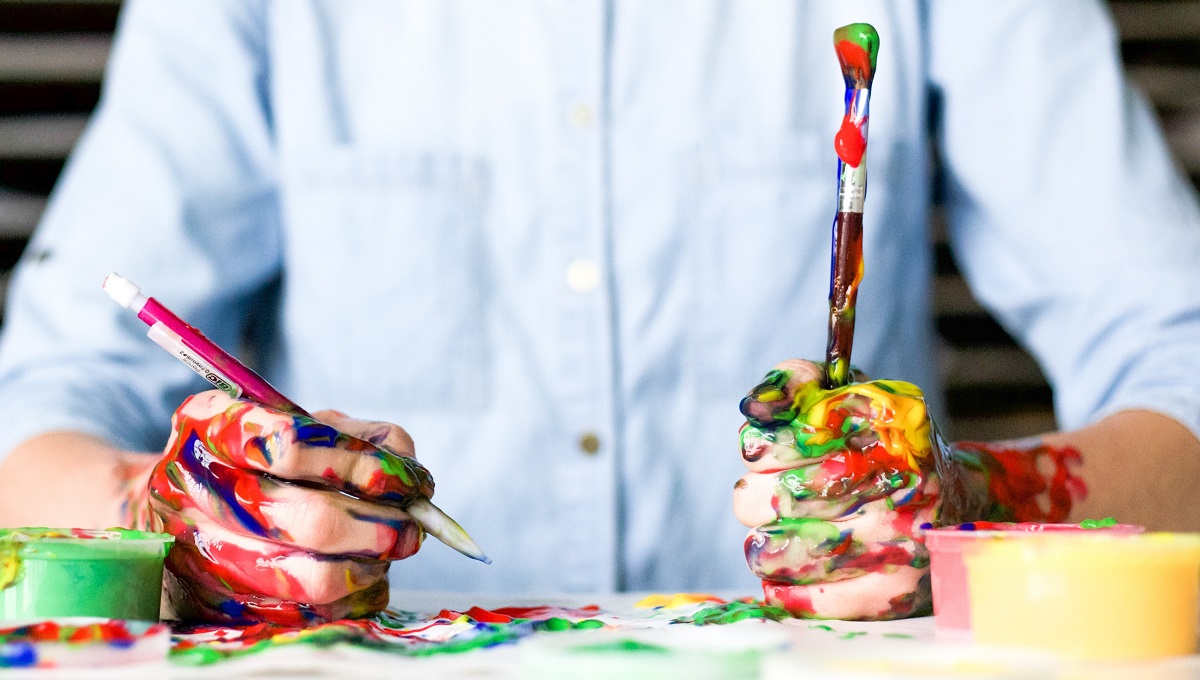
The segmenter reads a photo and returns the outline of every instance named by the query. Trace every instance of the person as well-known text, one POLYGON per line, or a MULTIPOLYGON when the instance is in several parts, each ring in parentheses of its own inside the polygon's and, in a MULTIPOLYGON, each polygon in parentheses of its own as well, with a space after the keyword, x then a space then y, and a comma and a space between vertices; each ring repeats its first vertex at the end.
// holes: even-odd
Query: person
MULTIPOLYGON (((1070 518, 1113 516, 1159 529, 1200 527, 1200 505, 1189 500, 1200 465, 1200 212, 1146 105, 1123 78, 1112 24, 1099 0, 955 2, 889 0, 760 4, 629 2, 498 3, 132 2, 124 8, 100 106, 67 166, 11 284, 0 354, 0 524, 108 526, 154 516, 192 528, 181 541, 199 555, 217 544, 242 549, 235 581, 193 581, 187 570, 214 567, 186 560, 171 571, 201 616, 253 617, 284 601, 298 618, 354 614, 380 605, 389 561, 412 553, 420 537, 401 510, 361 497, 348 509, 332 483, 291 483, 264 464, 238 466, 238 447, 202 446, 195 460, 234 468, 233 481, 217 490, 184 484, 190 436, 258 437, 297 460, 311 447, 303 421, 206 392, 202 381, 143 337, 139 322, 99 292, 109 271, 125 274, 220 344, 248 357, 283 392, 327 424, 379 448, 375 459, 416 454, 437 478, 437 504, 460 521, 495 561, 486 567, 434 545, 390 567, 394 587, 492 592, 753 588, 740 526, 729 507, 730 485, 743 474, 734 452, 745 390, 781 358, 823 356, 834 179, 832 137, 841 119, 843 86, 829 37, 838 25, 870 21, 882 35, 870 125, 864 255, 854 359, 867 375, 919 384, 933 414, 941 410, 930 311, 930 140, 942 160, 952 247, 976 295, 1037 357, 1053 385, 1060 431, 1039 441, 1079 451, 1087 498, 1074 497, 1070 518)), ((806 389, 799 364, 771 377, 787 396, 806 389)), ((756 388, 762 404, 742 407, 769 426, 780 411, 756 388)), ((349 470, 359 459, 339 444, 329 458, 349 470)))

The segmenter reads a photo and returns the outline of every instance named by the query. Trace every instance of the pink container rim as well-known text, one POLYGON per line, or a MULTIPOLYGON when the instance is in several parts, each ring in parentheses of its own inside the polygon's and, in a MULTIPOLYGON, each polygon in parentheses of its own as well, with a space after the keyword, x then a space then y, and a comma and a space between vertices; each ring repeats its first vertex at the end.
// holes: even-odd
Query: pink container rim
POLYGON ((925 529, 926 546, 931 550, 953 549, 962 542, 985 538, 995 538, 1028 533, 1058 533, 1085 532, 1127 534, 1139 534, 1145 531, 1145 526, 1120 523, 1106 526, 1090 527, 1083 527, 1078 524, 1065 523, 1007 522, 972 522, 953 526, 925 529))

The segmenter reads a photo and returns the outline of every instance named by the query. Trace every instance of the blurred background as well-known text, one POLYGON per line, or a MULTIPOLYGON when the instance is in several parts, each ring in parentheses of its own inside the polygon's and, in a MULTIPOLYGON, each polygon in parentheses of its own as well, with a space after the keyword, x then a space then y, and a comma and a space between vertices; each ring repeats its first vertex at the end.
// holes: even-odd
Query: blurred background
MULTIPOLYGON (((121 0, 0 0, 0 294, 35 225, 62 166, 98 99, 102 75, 121 0)), ((935 303, 941 364, 947 387, 950 413, 949 434, 954 438, 987 439, 1038 433, 1054 428, 1050 389, 1034 362, 974 300, 959 276, 943 237, 944 232, 935 218, 933 243, 938 269, 935 303)), ((1200 182, 1200 0, 1111 0, 1110 5, 1120 30, 1122 53, 1130 75, 1154 103, 1178 161, 1198 186, 1200 182)))

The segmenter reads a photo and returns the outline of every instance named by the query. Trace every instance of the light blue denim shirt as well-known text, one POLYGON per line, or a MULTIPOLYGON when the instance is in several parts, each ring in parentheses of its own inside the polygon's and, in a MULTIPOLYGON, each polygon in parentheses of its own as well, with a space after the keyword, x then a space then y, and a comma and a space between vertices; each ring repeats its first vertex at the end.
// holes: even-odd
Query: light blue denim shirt
POLYGON ((104 275, 118 270, 227 347, 252 330, 264 375, 298 403, 403 424, 438 481, 437 499, 496 560, 487 568, 434 543, 394 569, 397 587, 510 592, 753 587, 729 499, 741 470, 737 400, 780 358, 824 356, 835 177, 832 140, 843 113, 843 85, 830 40, 835 26, 869 20, 883 37, 871 112, 865 255, 854 360, 871 375, 909 380, 937 395, 930 304, 930 94, 941 92, 940 127, 953 246, 976 293, 1037 356, 1053 383, 1059 421, 1070 428, 1130 406, 1159 409, 1200 432, 1200 221, 1193 193, 1173 165, 1148 107, 1126 86, 1105 7, 1091 0, 775 1, 657 0, 168 2, 131 2, 125 11, 99 110, 71 160, 13 284, 0 354, 0 451, 47 430, 68 428, 101 434, 124 446, 153 451, 164 445, 172 409, 206 384, 145 338, 145 327, 100 292, 104 275))

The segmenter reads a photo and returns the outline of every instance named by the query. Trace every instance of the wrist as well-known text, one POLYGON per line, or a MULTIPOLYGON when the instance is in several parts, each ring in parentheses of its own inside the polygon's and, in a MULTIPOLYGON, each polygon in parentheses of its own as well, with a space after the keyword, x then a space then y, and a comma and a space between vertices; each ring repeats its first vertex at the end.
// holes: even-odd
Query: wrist
POLYGON ((1080 452, 1071 446, 1048 444, 1037 438, 1017 441, 989 443, 981 442, 958 442, 949 446, 947 457, 953 468, 962 470, 971 487, 971 494, 983 501, 970 509, 975 517, 963 517, 959 522, 975 520, 1054 523, 1067 521, 1074 503, 1086 496, 1086 486, 1073 470, 1081 464, 1080 452))
POLYGON ((0 526, 44 526, 100 529, 126 525, 129 494, 140 476, 144 483, 151 464, 157 457, 120 450, 98 437, 78 432, 51 432, 34 437, 15 448, 0 466, 0 526))

